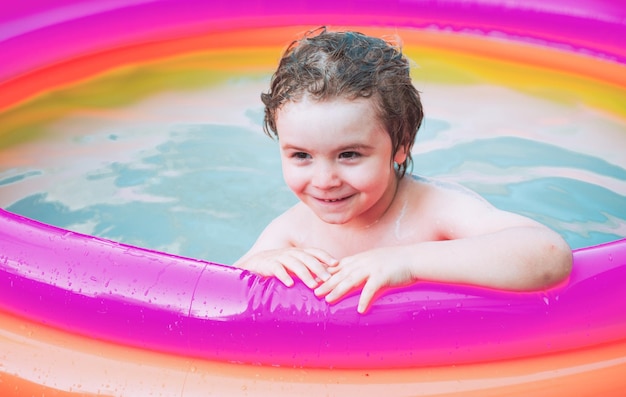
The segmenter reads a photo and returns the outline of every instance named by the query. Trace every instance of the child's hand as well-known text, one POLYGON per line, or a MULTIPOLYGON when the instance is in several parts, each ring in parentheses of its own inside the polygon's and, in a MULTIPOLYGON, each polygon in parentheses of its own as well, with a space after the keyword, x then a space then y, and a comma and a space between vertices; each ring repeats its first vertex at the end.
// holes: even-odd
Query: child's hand
POLYGON ((414 281, 413 277, 406 261, 399 249, 395 248, 383 248, 368 251, 342 259, 337 266, 332 266, 327 269, 333 275, 330 279, 315 289, 315 295, 324 297, 330 303, 335 302, 348 293, 359 287, 363 286, 358 305, 358 312, 363 313, 368 309, 376 292, 387 287, 406 285, 414 281))
POLYGON ((302 280, 311 289, 316 288, 320 282, 328 280, 332 275, 327 271, 327 267, 337 265, 338 261, 323 250, 315 249, 284 248, 259 252, 248 259, 239 267, 264 276, 276 276, 286 287, 290 287, 295 283, 290 274, 293 274, 302 280))

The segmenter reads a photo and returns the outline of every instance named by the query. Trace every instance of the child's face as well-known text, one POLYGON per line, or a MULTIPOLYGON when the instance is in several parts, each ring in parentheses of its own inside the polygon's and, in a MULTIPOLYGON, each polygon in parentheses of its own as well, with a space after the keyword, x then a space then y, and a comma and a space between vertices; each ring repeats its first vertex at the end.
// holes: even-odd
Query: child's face
POLYGON ((371 225, 383 215, 394 199, 397 183, 393 162, 404 162, 406 155, 403 149, 392 154, 392 143, 388 134, 378 121, 370 99, 347 100, 339 98, 333 100, 319 102, 306 98, 298 102, 288 102, 278 111, 276 123, 279 139, 284 179, 291 190, 325 223, 348 225, 359 227, 371 225))

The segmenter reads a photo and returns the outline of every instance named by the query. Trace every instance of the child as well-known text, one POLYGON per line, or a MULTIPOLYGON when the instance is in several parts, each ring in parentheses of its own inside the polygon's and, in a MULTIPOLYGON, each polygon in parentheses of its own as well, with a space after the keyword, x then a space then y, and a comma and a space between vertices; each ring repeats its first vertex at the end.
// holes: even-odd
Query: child
POLYGON ((250 250, 234 265, 267 276, 275 276, 287 286, 293 285, 293 276, 298 277, 319 296, 332 303, 354 290, 362 288, 357 310, 364 314, 377 292, 384 288, 405 285, 423 280, 470 284, 509 290, 530 290, 546 288, 566 278, 571 270, 571 250, 557 233, 530 219, 496 209, 476 194, 460 186, 420 177, 404 176, 411 161, 411 149, 423 116, 420 98, 410 79, 408 61, 397 48, 383 40, 352 32, 331 32, 321 28, 290 44, 272 78, 270 91, 261 95, 265 106, 265 132, 278 138, 285 182, 301 201, 270 223, 250 250))

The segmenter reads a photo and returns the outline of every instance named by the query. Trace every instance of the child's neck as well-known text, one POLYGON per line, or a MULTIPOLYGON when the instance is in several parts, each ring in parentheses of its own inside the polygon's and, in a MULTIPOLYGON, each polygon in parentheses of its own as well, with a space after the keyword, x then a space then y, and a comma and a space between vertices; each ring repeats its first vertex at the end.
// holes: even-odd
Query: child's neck
POLYGON ((386 192, 376 205, 379 208, 373 208, 367 211, 371 213, 362 214, 359 218, 344 224, 326 224, 332 229, 343 232, 353 232, 370 231, 380 225, 385 223, 390 216, 393 213, 401 182, 401 177, 392 179, 389 187, 386 192))

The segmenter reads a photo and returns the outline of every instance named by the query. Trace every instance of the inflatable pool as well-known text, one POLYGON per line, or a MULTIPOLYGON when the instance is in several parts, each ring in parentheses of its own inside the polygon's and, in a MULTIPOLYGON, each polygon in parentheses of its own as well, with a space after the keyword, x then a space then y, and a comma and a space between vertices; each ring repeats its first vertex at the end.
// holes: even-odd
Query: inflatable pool
MULTIPOLYGON (((289 289, 273 279, 264 279, 232 267, 124 244, 50 225, 0 209, 0 392, 3 396, 86 395, 136 396, 140 395, 299 396, 339 395, 502 396, 621 396, 626 388, 626 239, 575 249, 573 274, 566 282, 549 290, 530 293, 512 293, 465 286, 422 283, 385 293, 365 316, 356 312, 356 295, 329 306, 300 283, 289 289)), ((553 0, 516 2, 477 1, 343 2, 253 2, 212 4, 199 0, 121 1, 33 0, 2 7, 0 11, 0 50, 5 60, 0 66, 0 111, 8 113, 62 87, 74 85, 122 66, 142 64, 207 50, 248 52, 249 48, 280 47, 305 26, 328 25, 365 27, 386 33, 399 31, 404 40, 433 48, 465 46, 486 57, 496 57, 510 64, 527 63, 566 74, 581 75, 606 87, 602 95, 589 94, 588 104, 615 119, 626 120, 623 96, 626 91, 626 8, 611 2, 553 0), (440 41, 439 31, 455 35, 455 40, 440 41)), ((11 131, 0 130, 0 141, 11 139, 11 131)), ((570 88, 575 93, 593 89, 591 85, 570 88)), ((278 56, 270 60, 259 56, 258 62, 272 64, 278 56)))

